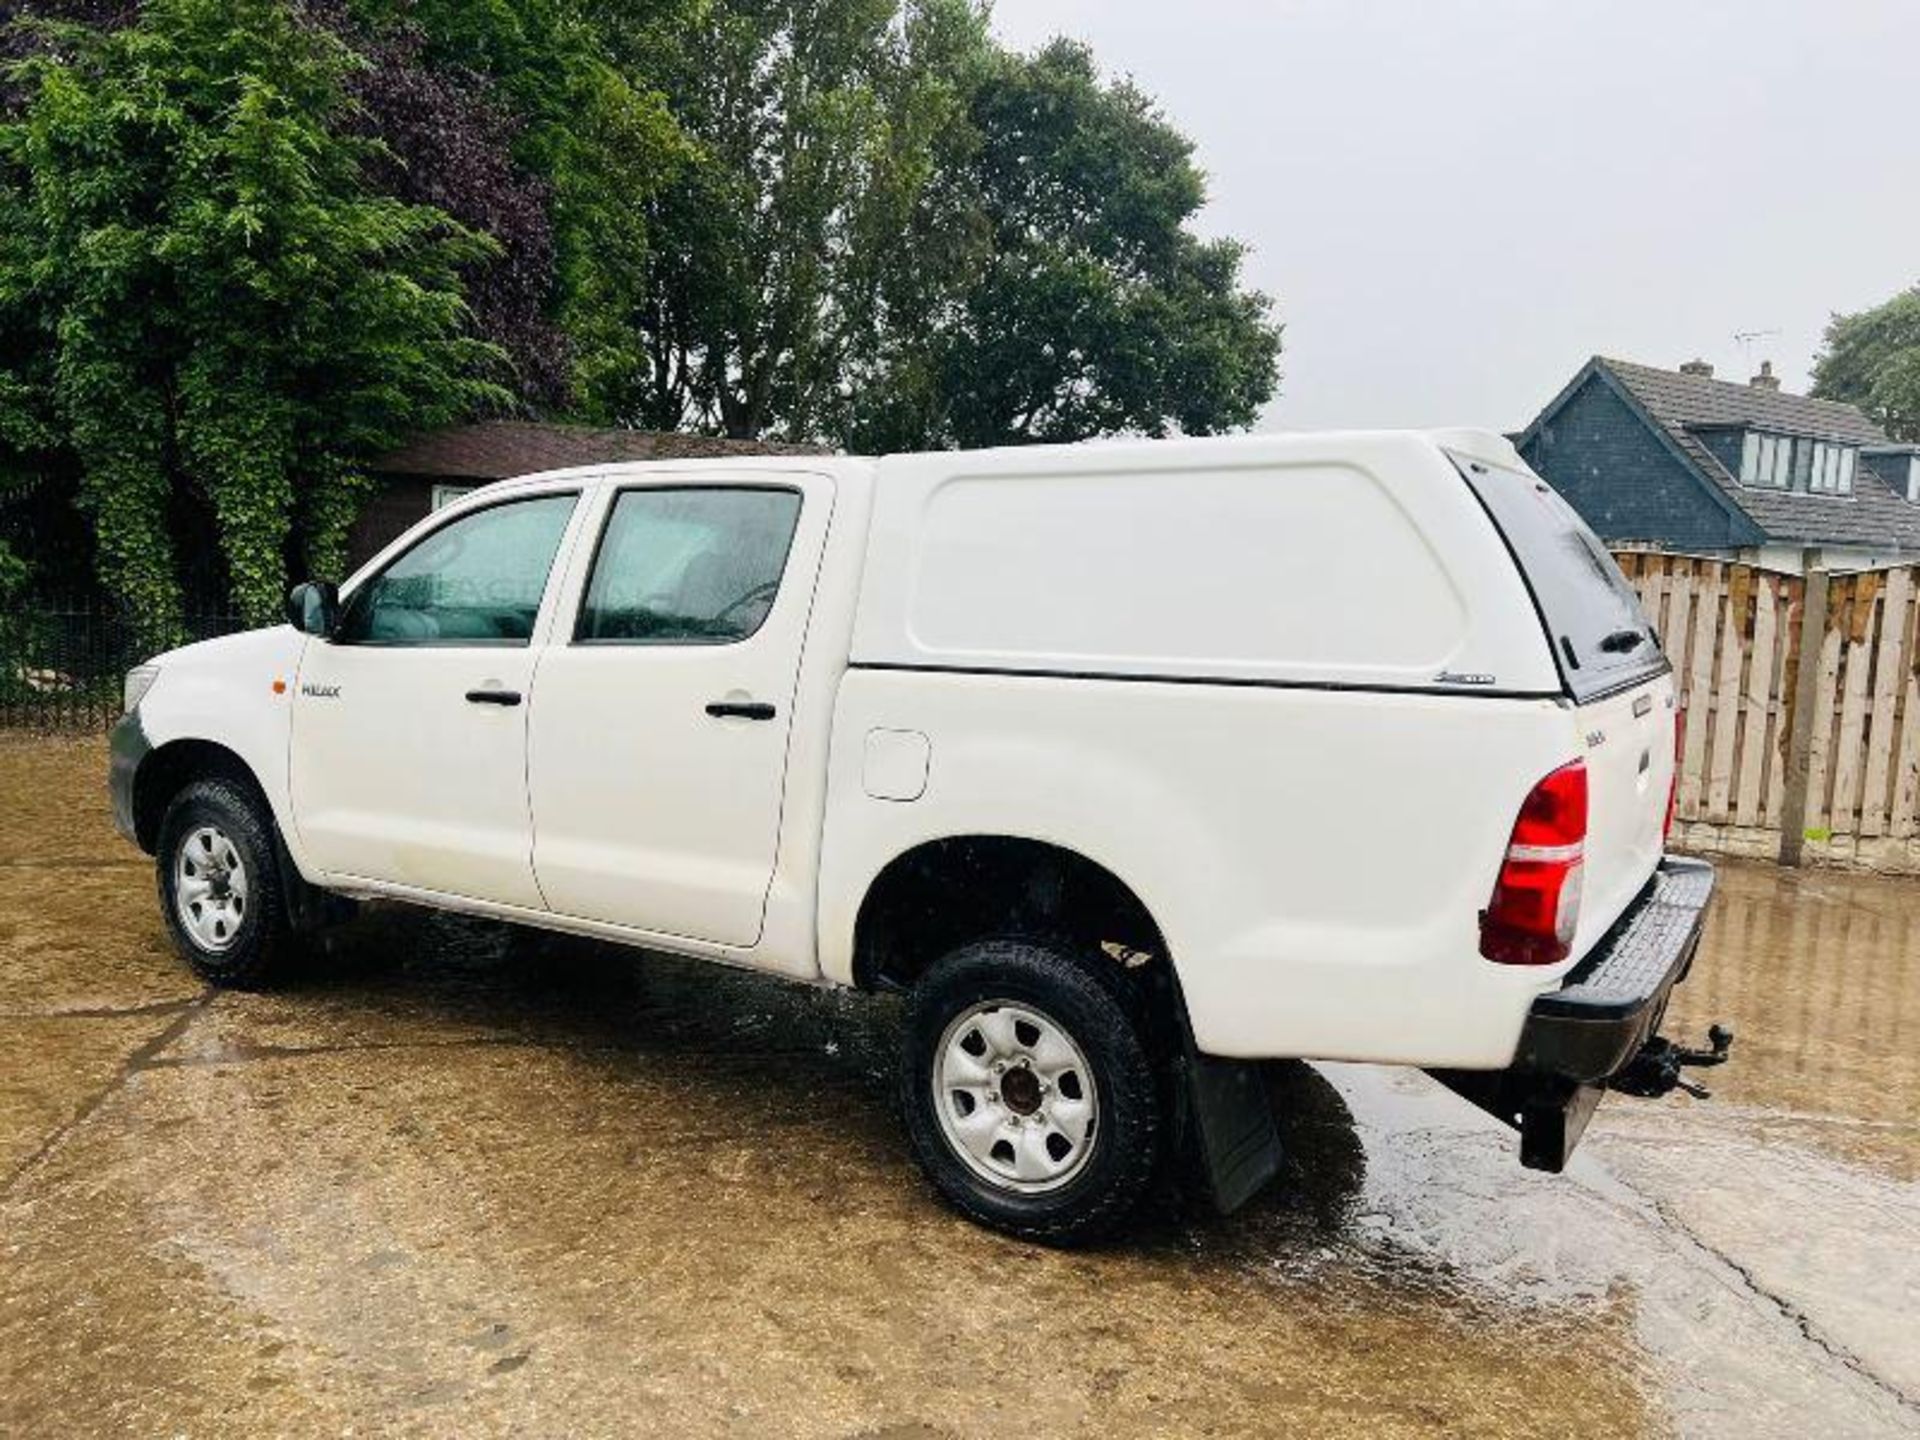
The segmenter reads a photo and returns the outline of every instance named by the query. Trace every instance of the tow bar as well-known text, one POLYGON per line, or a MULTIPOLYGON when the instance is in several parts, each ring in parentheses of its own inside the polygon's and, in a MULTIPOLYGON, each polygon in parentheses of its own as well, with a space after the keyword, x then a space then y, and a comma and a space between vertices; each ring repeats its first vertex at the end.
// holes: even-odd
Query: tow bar
POLYGON ((1681 1070, 1689 1067, 1708 1068, 1726 1063, 1735 1036, 1728 1027, 1715 1023, 1708 1030, 1709 1050, 1690 1049, 1658 1036, 1647 1040, 1634 1058, 1624 1068, 1604 1082, 1608 1088, 1639 1097, 1660 1097, 1677 1088, 1697 1099, 1708 1099, 1711 1093, 1706 1087, 1682 1077, 1681 1070))
POLYGON ((1657 1098, 1679 1088, 1697 1099, 1710 1098, 1707 1088, 1682 1077, 1683 1068, 1717 1066, 1727 1061, 1734 1034, 1717 1023, 1709 1028, 1709 1049, 1690 1049, 1658 1036, 1646 1040, 1630 1061, 1610 1076, 1596 1081, 1578 1081, 1567 1077, 1511 1070, 1499 1072, 1430 1071, 1441 1083, 1521 1133, 1521 1163, 1528 1168, 1558 1174, 1569 1160, 1602 1096, 1610 1090, 1641 1097, 1657 1098))

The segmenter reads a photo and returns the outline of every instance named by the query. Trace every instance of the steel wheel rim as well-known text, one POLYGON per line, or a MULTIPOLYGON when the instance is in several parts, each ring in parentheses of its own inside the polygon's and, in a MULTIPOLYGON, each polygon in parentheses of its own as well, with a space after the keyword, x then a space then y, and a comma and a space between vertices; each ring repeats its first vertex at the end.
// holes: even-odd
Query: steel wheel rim
POLYGON ((946 1026, 936 1048, 932 1081, 933 1101, 943 1135, 951 1149, 973 1173, 997 1187, 1021 1194, 1043 1194, 1066 1186, 1084 1170, 1098 1143, 1099 1098, 1096 1081, 1084 1051, 1066 1028, 1035 1006, 991 999, 969 1006, 946 1026))
POLYGON ((174 866, 174 893, 176 916, 196 947, 216 954, 229 948, 237 941, 249 903, 248 873, 235 842, 218 825, 202 824, 186 833, 176 851, 174 866))

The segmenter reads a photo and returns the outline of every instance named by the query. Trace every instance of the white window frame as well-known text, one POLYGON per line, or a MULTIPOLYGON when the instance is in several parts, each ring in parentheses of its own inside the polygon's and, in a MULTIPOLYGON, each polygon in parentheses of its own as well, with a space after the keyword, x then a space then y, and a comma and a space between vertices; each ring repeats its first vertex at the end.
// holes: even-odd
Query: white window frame
POLYGON ((1792 474, 1793 441, 1791 437, 1750 429, 1744 435, 1740 476, 1743 484, 1759 488, 1785 489, 1790 487, 1792 474))
POLYGON ((1808 493, 1832 496, 1843 496, 1852 494, 1858 449, 1833 442, 1817 441, 1812 443, 1812 457, 1808 479, 1808 493))
POLYGON ((429 509, 430 513, 436 512, 480 487, 473 484, 447 484, 437 483, 431 486, 429 509))

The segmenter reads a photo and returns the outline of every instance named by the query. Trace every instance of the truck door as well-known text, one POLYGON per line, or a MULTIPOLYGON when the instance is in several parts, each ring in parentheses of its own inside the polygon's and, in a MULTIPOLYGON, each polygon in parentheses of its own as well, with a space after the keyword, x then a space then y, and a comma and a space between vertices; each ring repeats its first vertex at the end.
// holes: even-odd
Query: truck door
POLYGON ((831 480, 810 474, 713 482, 704 471, 698 482, 664 477, 614 488, 605 498, 590 565, 540 662, 530 716, 529 775, 537 882, 554 912, 666 935, 746 948, 758 942, 776 858, 793 700, 832 500, 831 480))
POLYGON ((542 905, 531 867, 532 832, 526 790, 527 706, 550 575, 578 502, 578 489, 515 496, 453 514, 350 593, 333 636, 309 642, 303 654, 290 716, 290 793, 295 823, 306 854, 325 872, 532 908, 542 905))

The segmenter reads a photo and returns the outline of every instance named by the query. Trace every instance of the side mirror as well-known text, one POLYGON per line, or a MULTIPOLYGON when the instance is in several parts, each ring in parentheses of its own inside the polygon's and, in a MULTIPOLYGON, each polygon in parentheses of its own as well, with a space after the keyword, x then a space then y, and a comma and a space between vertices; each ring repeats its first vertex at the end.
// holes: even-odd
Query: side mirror
POLYGON ((298 585, 290 591, 287 602, 287 619, 294 628, 307 634, 323 637, 330 635, 336 627, 339 616, 338 587, 330 582, 309 582, 298 585))

